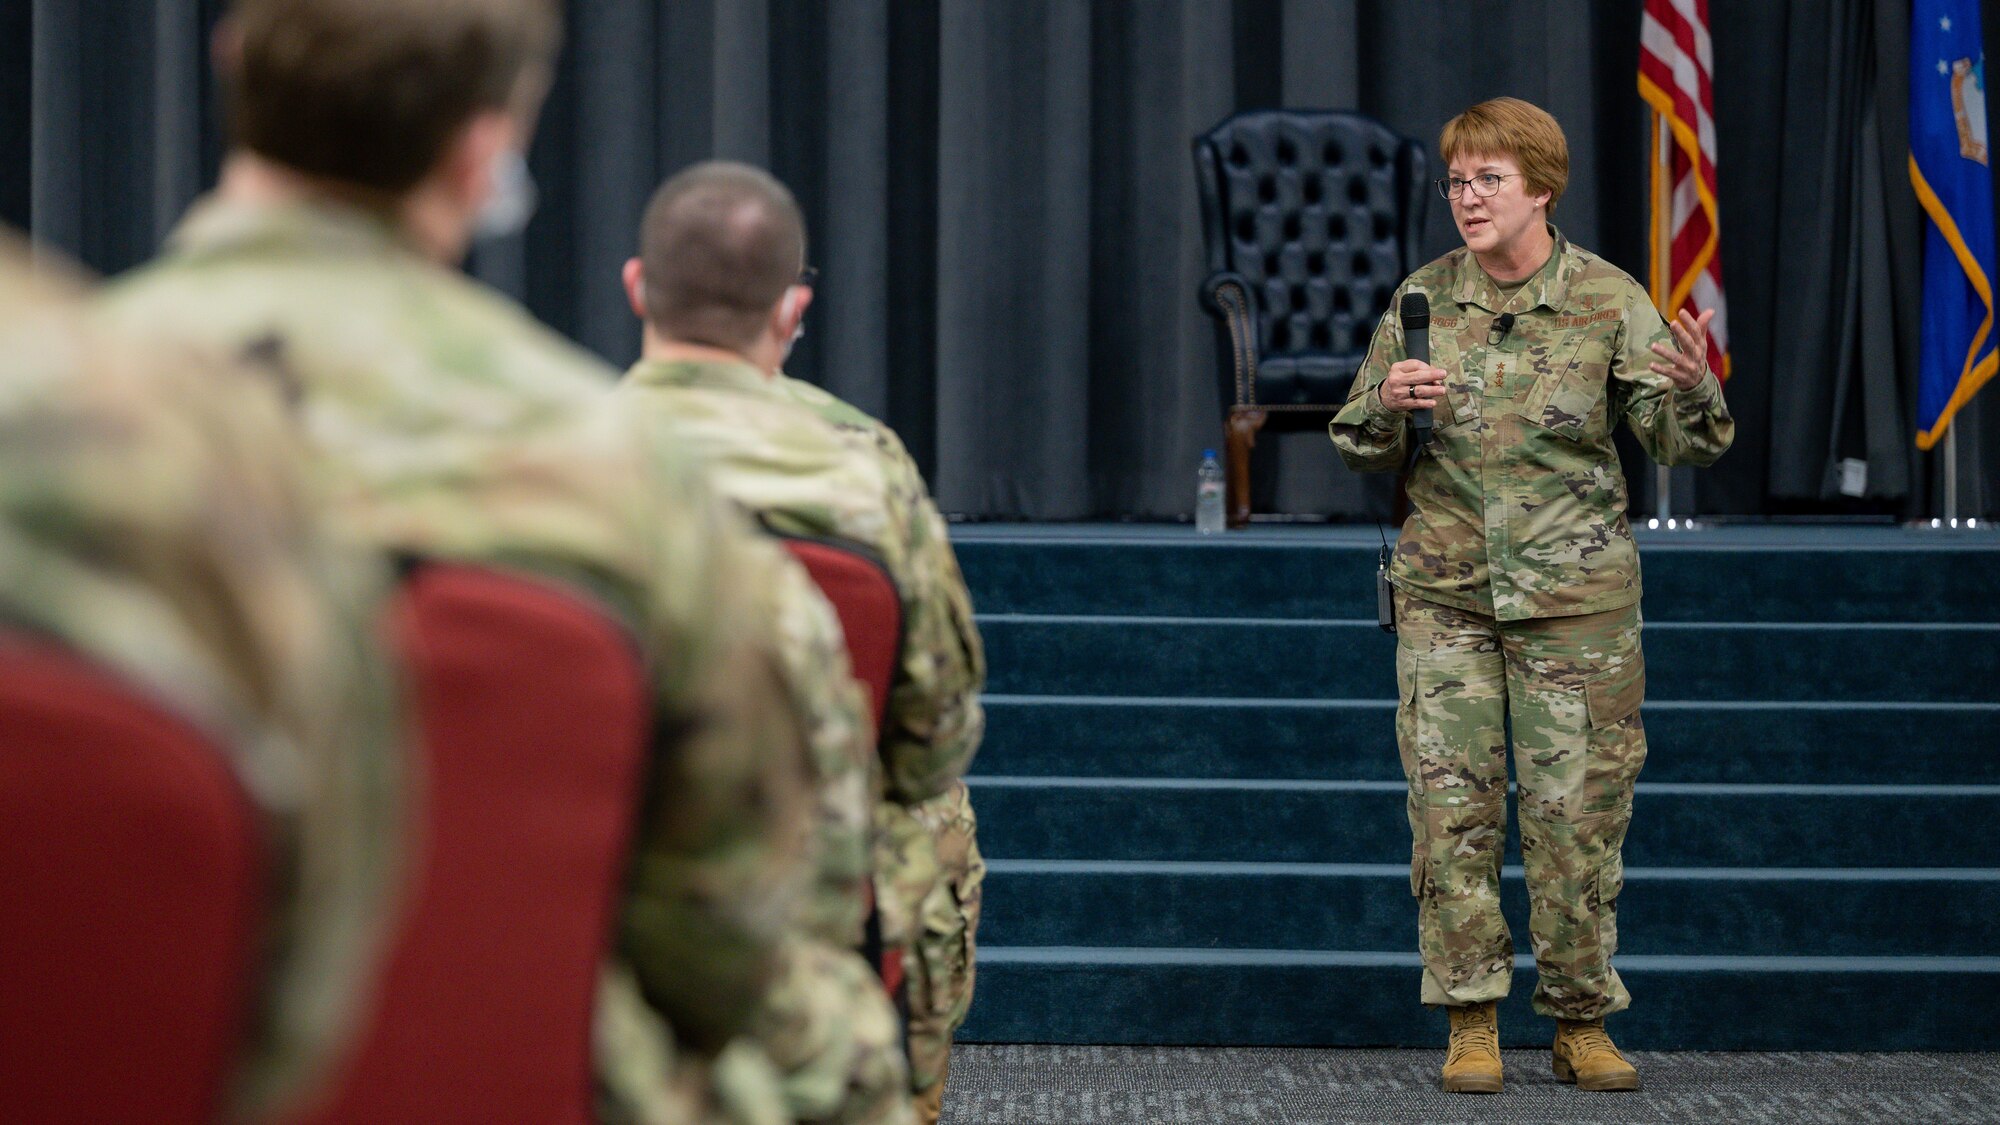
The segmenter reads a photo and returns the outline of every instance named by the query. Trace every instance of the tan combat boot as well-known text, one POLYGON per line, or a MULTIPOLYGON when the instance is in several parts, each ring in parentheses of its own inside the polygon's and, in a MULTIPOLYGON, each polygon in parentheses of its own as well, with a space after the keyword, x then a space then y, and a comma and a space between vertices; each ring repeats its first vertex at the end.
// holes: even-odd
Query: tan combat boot
POLYGON ((1602 1020, 1574 1021, 1558 1019, 1558 1032, 1553 1045, 1553 1069, 1558 1080, 1575 1083, 1582 1091, 1633 1091, 1639 1088, 1639 1075, 1618 1050, 1605 1030, 1602 1020))
POLYGON ((1448 1008, 1451 1029, 1446 1061, 1442 1070, 1443 1090, 1456 1093, 1499 1093, 1502 1088, 1502 1071, 1497 1026, 1497 1002, 1482 1003, 1448 1008))

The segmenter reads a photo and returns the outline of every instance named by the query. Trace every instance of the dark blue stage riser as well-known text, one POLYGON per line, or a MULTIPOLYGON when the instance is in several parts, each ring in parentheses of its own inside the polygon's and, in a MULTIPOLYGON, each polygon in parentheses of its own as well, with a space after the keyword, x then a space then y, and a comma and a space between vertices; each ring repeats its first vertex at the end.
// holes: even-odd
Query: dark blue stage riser
MULTIPOLYGON (((1420 1007, 1405 787, 1394 742, 1393 640, 1372 624, 1373 531, 1357 528, 1202 539, 1161 529, 1017 530, 967 533, 958 546, 988 645, 989 732, 972 780, 988 874, 978 994, 963 1039, 997 1042, 1435 1046, 1445 1022, 1420 1007)), ((1618 964, 1636 1000, 1614 1027, 1630 1048, 1732 1050, 2000 1049, 2000 1027, 1977 1002, 2000 987, 2000 948, 1989 938, 2000 895, 1991 837, 2000 819, 2000 539, 1744 530, 1692 539, 1643 537, 1649 746, 1626 850, 1618 964)), ((1527 1010, 1535 976, 1523 958, 1502 1021, 1508 1044, 1546 1044, 1551 1026, 1527 1010)), ((1517 826, 1510 824, 1502 898, 1519 950, 1529 948, 1517 826)))
MULTIPOLYGON (((991 691, 1006 694, 1200 696, 1346 699, 1394 696, 1393 637, 1365 621, 981 615, 980 627, 988 649, 991 691)), ((1991 702, 2000 679, 2000 624, 1648 624, 1643 631, 1649 697, 1670 700, 1869 700, 1923 702, 1991 702)))
MULTIPOLYGON (((1407 865, 1197 864, 995 860, 987 877, 980 937, 991 945, 1284 950, 1396 950, 1414 943, 1416 920, 1407 865)), ((1988 870, 1657 868, 1630 868, 1617 906, 1622 952, 1631 955, 1760 955, 1862 957, 1890 947, 1910 956, 1980 956, 1993 953, 1992 920, 2000 917, 2000 875, 1988 870)), ((1503 871, 1503 912, 1518 940, 1527 934, 1527 892, 1518 866, 1503 871)))
MULTIPOLYGON (((979 777, 971 784, 984 851, 997 858, 1279 862, 1410 862, 1404 782, 1231 782, 979 777)), ((1624 855, 1628 866, 1975 867, 1991 865, 2000 787, 1706 786, 1640 782, 1624 855)), ((1509 855, 1518 856, 1518 840, 1510 834, 1509 855)))
MULTIPOLYGON (((987 697, 988 729, 976 766, 982 774, 1048 776, 1400 780, 1402 775, 1393 734, 1394 700, 1134 699, 1012 695, 987 697)), ((1653 699, 1641 712, 1653 748, 1642 774, 1647 782, 1810 782, 1827 784, 2000 784, 2000 703, 1950 704, 1789 702, 1743 703, 1653 699)))
MULTIPOLYGON (((1348 619, 1373 619, 1376 543, 1359 541, 1323 546, 1283 540, 1246 543, 1234 535, 1213 541, 1193 540, 1167 549, 1156 543, 964 541, 957 554, 981 613, 1348 619)), ((1923 622, 1956 621, 2000 622, 2000 576, 1991 565, 1995 550, 1948 544, 1880 549, 1719 548, 1648 539, 1642 546, 1642 574, 1648 620, 1664 622, 1923 622)))

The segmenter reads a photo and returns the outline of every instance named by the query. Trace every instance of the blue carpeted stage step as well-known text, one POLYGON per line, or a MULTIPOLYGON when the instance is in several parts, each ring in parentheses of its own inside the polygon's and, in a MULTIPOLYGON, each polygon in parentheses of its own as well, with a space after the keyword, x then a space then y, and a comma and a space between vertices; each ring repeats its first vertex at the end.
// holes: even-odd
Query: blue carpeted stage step
MULTIPOLYGON (((961 1039, 992 1042, 1370 1046, 1388 1044, 1435 1046, 1445 1041, 1445 1017, 1418 1004, 1419 960, 1411 953, 982 946, 977 997, 961 1039)), ((1617 967, 1636 1001, 1614 1019, 1619 1044, 1639 1050, 2000 1050, 2000 1026, 1984 1000, 2000 991, 2000 957, 1629 957, 1620 957, 1617 967)), ((1513 992, 1502 1006, 1501 1029, 1505 1046, 1547 1046, 1554 1025, 1531 1013, 1532 965, 1519 958, 1513 992)))
MULTIPOLYGON (((1373 574, 1380 541, 1374 527, 1260 529, 1198 540, 1184 527, 1107 527, 1080 529, 993 526, 962 529, 953 542, 981 612, 996 613, 1373 619, 1373 574)), ((1650 621, 2000 621, 2000 574, 1989 564, 2000 549, 1991 535, 1953 539, 1885 528, 1803 529, 1738 527, 1685 536, 1639 533, 1647 614, 1650 621)))
MULTIPOLYGON (((981 614, 980 627, 989 652, 991 690, 1001 694, 1042 694, 1330 698, 1393 697, 1393 639, 1369 620, 1176 618, 981 614)), ((2000 623, 1649 623, 1644 630, 1649 696, 1657 699, 1990 702, 2000 675, 2000 623)))
MULTIPOLYGON (((1403 785, 1393 740, 1392 640, 1372 625, 1373 529, 1285 529, 1199 540, 1184 528, 964 528, 956 538, 989 646, 991 728, 973 780, 989 874, 977 1001, 963 1038, 998 1042, 1431 1045, 1443 1040, 1443 1017, 1419 1008, 1403 785)), ((1882 529, 1725 528, 1691 537, 1641 537, 1646 573, 1649 756, 1626 855, 1619 966, 1636 998, 1616 1027, 1628 1047, 1788 1050, 2000 1048, 2000 1032, 1973 1001, 2000 985, 1990 928, 2000 897, 1990 835, 2000 810, 2000 536, 1954 539, 1882 529)), ((1512 1043, 1546 1043, 1548 1022, 1527 1017, 1533 972, 1521 972, 1504 1026, 1512 1043)), ((1502 895, 1521 950, 1528 947, 1516 841, 1502 895)))
MULTIPOLYGON (((980 775, 972 781, 983 847, 994 857, 1027 859, 1194 860, 1302 862, 1409 862, 1409 845, 1403 781, 1254 781, 1195 779, 1008 778, 980 775)), ((2000 786, 1905 785, 1865 786, 1658 783, 1641 780, 1624 857, 1632 866, 1977 866, 1991 864, 1994 815, 2000 811, 2000 786)))
MULTIPOLYGON (((1031 776, 1402 779, 1392 728, 1394 699, 1257 699, 988 695, 988 728, 977 766, 985 774, 1031 776)), ((1651 699, 1642 712, 1652 746, 1668 749, 1651 755, 1643 773, 1648 781, 1700 782, 1933 783, 2000 783, 2000 752, 1976 752, 2000 739, 2000 703, 1790 702, 1721 702, 1651 699)))
MULTIPOLYGON (((980 937, 995 946, 1181 947, 1201 949, 1394 950, 1413 942, 1415 930, 1408 864, 1331 864, 1062 860, 991 860, 980 937)), ((1990 869, 1628 867, 1619 905, 1620 950, 1631 955, 1719 955, 1864 956, 1889 948, 1911 956, 1983 956, 1996 949, 1988 926, 2000 915, 2000 873, 1990 869)), ((1503 870, 1502 904, 1514 934, 1526 936, 1526 890, 1517 864, 1503 870)))

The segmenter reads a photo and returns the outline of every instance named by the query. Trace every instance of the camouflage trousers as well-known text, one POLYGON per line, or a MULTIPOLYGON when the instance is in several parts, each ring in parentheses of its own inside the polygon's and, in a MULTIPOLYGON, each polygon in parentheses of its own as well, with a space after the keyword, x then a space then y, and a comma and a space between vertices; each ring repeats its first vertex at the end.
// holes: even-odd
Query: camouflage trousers
POLYGON ((810 1125, 909 1125, 914 1121, 908 1076, 896 1011, 876 972, 859 953, 796 937, 781 948, 778 978, 753 1023, 752 1036, 778 1070, 791 1117, 810 1125))
POLYGON ((1530 901, 1530 938, 1539 974, 1534 1010, 1551 1017, 1591 1020, 1627 1008, 1630 997, 1610 962, 1617 944, 1616 902, 1624 881, 1621 853, 1646 746, 1639 710, 1644 690, 1640 607, 1508 623, 1424 600, 1397 592, 1398 745, 1409 788, 1408 813, 1414 840, 1410 886, 1419 903, 1419 945, 1424 965, 1421 998, 1426 1005, 1454 1006, 1497 999, 1509 991, 1515 949, 1499 903, 1500 877, 1506 832, 1507 728, 1511 724, 1523 860, 1530 901))
POLYGON ((913 807, 915 819, 926 828, 933 847, 939 876, 919 905, 913 941, 907 957, 909 1009, 907 1041, 912 1087, 918 1093, 919 1118, 927 1124, 936 1120, 949 1063, 952 1038, 969 1011, 974 991, 976 938, 985 866, 976 841, 976 822, 966 785, 957 781, 949 792, 913 807))

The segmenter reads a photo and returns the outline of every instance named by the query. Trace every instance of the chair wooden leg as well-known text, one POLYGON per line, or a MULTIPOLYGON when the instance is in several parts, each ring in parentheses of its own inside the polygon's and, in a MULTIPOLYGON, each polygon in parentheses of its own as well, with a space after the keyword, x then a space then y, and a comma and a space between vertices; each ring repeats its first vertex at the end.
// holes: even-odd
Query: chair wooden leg
POLYGON ((1228 496, 1227 527, 1234 529, 1244 528, 1250 522, 1251 508, 1250 454, 1255 445, 1257 435, 1267 418, 1266 412, 1259 410, 1234 410, 1227 417, 1226 434, 1228 496))

